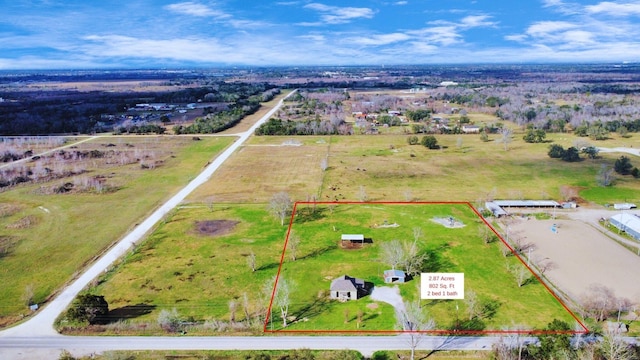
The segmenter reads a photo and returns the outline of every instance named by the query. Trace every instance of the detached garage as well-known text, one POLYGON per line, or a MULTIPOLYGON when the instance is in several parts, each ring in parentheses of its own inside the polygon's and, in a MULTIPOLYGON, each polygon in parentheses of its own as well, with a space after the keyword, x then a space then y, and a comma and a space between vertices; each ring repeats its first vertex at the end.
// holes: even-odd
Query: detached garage
POLYGON ((615 215, 610 218, 610 224, 619 229, 620 231, 625 232, 635 239, 640 241, 640 217, 632 214, 623 213, 615 215))

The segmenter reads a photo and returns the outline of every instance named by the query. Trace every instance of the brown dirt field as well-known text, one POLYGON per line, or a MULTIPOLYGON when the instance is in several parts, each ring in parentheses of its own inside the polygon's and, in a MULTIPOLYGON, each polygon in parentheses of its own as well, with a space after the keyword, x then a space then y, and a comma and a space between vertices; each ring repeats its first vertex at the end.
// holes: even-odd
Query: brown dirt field
POLYGON ((282 191, 288 192, 291 198, 297 201, 306 200, 307 196, 317 194, 320 190, 324 174, 320 166, 321 159, 326 156, 328 144, 315 142, 319 138, 304 138, 305 143, 300 146, 283 146, 282 143, 291 139, 286 137, 255 137, 249 140, 249 144, 242 147, 212 176, 211 180, 199 187, 188 199, 195 200, 212 198, 217 202, 247 202, 251 203, 268 202, 275 193, 282 191))
POLYGON ((613 290, 616 296, 628 298, 633 301, 640 301, 640 284, 637 279, 636 274, 640 273, 640 258, 605 236, 589 225, 579 221, 565 220, 532 220, 521 220, 511 227, 510 231, 519 232, 526 237, 526 241, 535 244, 535 248, 531 253, 532 259, 543 259, 548 258, 556 264, 556 268, 549 269, 545 274, 556 286, 571 297, 576 300, 585 294, 590 285, 595 284, 603 285, 613 290), (553 233, 550 229, 554 223, 558 225, 558 233, 553 233))
POLYGON ((226 234, 230 232, 239 222, 230 220, 206 220, 204 221, 197 221, 195 224, 196 230, 200 235, 213 236, 218 236, 226 234))

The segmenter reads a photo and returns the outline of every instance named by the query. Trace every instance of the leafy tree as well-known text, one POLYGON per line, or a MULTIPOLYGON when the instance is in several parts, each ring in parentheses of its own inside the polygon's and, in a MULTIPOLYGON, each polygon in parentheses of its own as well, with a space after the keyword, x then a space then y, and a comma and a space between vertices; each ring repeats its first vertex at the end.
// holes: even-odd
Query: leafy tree
POLYGON ((636 167, 634 167, 631 172, 631 175, 635 178, 640 178, 640 170, 636 167))
POLYGON ((615 161, 614 168, 615 172, 616 172, 622 175, 627 175, 631 173, 633 167, 631 163, 629 158, 625 156, 621 156, 620 158, 615 161))
POLYGON ((579 152, 577 148, 573 147, 569 147, 564 153, 562 160, 569 162, 575 162, 580 160, 579 152))
POLYGON ((419 141, 418 137, 414 135, 415 136, 409 136, 407 139, 408 144, 411 145, 416 145, 420 142, 419 141))
POLYGON ((628 131, 627 127, 623 126, 621 126, 617 129, 617 133, 622 137, 627 137, 628 135, 628 131))
POLYGON ((405 114, 408 120, 415 122, 422 121, 430 118, 431 111, 429 110, 423 109, 420 109, 416 110, 407 110, 405 114))
POLYGON ((488 135, 486 131, 482 131, 480 135, 480 138, 482 142, 488 142, 489 140, 489 139, 488 135))
POLYGON ((553 144, 549 146, 548 156, 552 158, 563 158, 565 154, 565 150, 561 145, 555 144, 553 144))
POLYGON ((440 147, 437 143, 437 139, 432 135, 427 135, 422 138, 421 143, 421 144, 429 149, 439 149, 440 147))
POLYGON ((70 308, 67 312, 67 316, 71 321, 88 322, 90 325, 104 321, 108 314, 108 303, 103 296, 88 294, 81 294, 75 298, 70 308))
POLYGON ((563 355, 573 351, 570 342, 570 335, 567 333, 572 330, 571 326, 565 322, 557 319, 555 319, 546 326, 547 334, 539 336, 540 344, 539 346, 532 346, 528 349, 533 358, 540 359, 547 359, 558 358, 563 355))
POLYGON ((590 158, 588 159, 595 159, 597 158, 599 153, 599 149, 596 147, 592 146, 588 146, 588 147, 583 148, 581 152, 585 154, 590 158))
POLYGON ((544 142, 546 136, 546 132, 542 129, 537 129, 529 128, 526 133, 523 137, 523 140, 528 143, 540 143, 544 142))

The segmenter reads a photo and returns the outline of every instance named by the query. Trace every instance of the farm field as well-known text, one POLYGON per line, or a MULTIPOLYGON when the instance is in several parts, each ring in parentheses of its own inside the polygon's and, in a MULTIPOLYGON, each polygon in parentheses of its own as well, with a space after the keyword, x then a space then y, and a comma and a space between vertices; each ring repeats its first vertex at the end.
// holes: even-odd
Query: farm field
MULTIPOLYGON (((592 202, 602 205, 618 201, 640 201, 640 182, 630 177, 618 177, 613 186, 604 188, 597 185, 596 177, 603 164, 610 166, 622 154, 609 152, 594 160, 586 159, 572 164, 547 156, 549 143, 527 144, 516 132, 507 152, 494 134, 492 141, 482 142, 477 135, 436 135, 441 150, 429 150, 421 145, 407 145, 407 135, 296 137, 276 136, 251 138, 212 178, 210 183, 191 194, 190 201, 199 201, 211 197, 218 202, 267 202, 275 192, 287 191, 294 200, 304 201, 313 196, 320 201, 359 201, 364 194, 369 201, 483 201, 488 198, 562 199, 561 187, 570 187, 583 205, 592 202), (322 172, 321 163, 326 156, 327 168, 322 172)), ((603 147, 633 146, 640 147, 639 135, 630 138, 601 141, 596 144, 603 147)), ((576 138, 565 134, 549 134, 549 140, 568 148, 576 138)))
MULTIPOLYGON (((505 264, 519 264, 515 257, 503 257, 499 243, 485 244, 480 237, 478 228, 485 225, 467 205, 422 205, 339 204, 335 205, 299 205, 291 231, 301 239, 295 262, 289 251, 285 254, 281 277, 291 284, 291 300, 286 329, 275 308, 266 330, 307 331, 397 331, 395 312, 391 305, 365 297, 357 301, 341 302, 328 300, 328 291, 331 280, 345 274, 361 278, 378 286, 383 285, 381 273, 390 266, 380 261, 380 244, 389 240, 412 238, 413 227, 421 227, 425 236, 419 240, 422 247, 429 255, 424 271, 465 272, 467 291, 474 289, 485 309, 481 317, 466 323, 466 305, 461 301, 421 301, 441 330, 461 329, 482 331, 499 330, 504 326, 522 325, 530 329, 540 329, 556 317, 572 324, 575 320, 542 285, 533 280, 519 288, 505 264), (361 249, 345 250, 340 247, 340 233, 363 233, 374 241, 361 249), (452 215, 466 225, 463 229, 448 229, 430 219, 452 215), (385 220, 399 227, 378 228, 385 220), (457 304, 460 323, 454 322, 457 304)), ((288 230, 267 212, 265 204, 215 204, 212 208, 194 203, 180 208, 150 236, 148 240, 106 275, 91 292, 103 294, 110 305, 112 324, 101 328, 108 333, 140 332, 146 334, 162 332, 157 322, 160 312, 175 310, 182 319, 188 319, 194 326, 188 326, 189 334, 207 334, 230 331, 261 332, 288 230), (255 255, 255 272, 248 260, 255 255)), ((400 293, 406 301, 416 300, 418 279, 400 285, 400 293)))
POLYGON ((35 183, 25 183, 3 191, 0 195, 2 214, 0 218, 0 238, 2 242, 2 267, 0 271, 0 281, 3 285, 3 295, 0 299, 0 326, 17 321, 29 311, 26 303, 42 303, 111 244, 147 215, 155 207, 185 184, 210 160, 232 142, 234 138, 220 138, 208 137, 196 142, 189 137, 132 137, 103 137, 77 145, 74 149, 66 149, 64 155, 58 153, 21 166, 35 168, 40 161, 46 161, 56 174, 68 174, 35 183), (84 156, 93 152, 95 157, 84 156))

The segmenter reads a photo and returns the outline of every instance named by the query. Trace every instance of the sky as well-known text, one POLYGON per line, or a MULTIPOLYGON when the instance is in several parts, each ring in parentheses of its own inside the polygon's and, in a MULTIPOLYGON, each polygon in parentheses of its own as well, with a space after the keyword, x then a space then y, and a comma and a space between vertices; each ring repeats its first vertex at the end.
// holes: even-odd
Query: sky
POLYGON ((260 0, 196 0, 192 1, 142 0, 117 1, 113 0, 0 0, 0 70, 126 68, 175 68, 229 66, 384 65, 427 64, 640 62, 640 0, 582 1, 558 0, 375 0, 369 1, 301 0, 264 1, 260 0))

